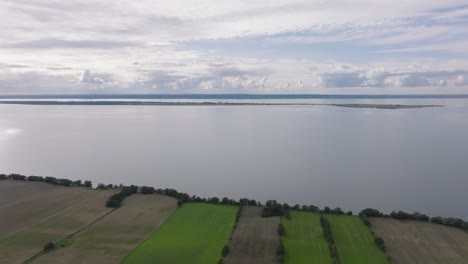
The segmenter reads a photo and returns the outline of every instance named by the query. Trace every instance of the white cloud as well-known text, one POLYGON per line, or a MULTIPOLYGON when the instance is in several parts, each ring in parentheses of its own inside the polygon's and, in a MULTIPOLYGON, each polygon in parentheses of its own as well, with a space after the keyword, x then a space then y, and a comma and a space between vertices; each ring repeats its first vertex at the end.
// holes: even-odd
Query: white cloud
POLYGON ((163 1, 101 1, 81 0, 65 1, 27 0, 2 0, 0 6, 0 93, 49 93, 116 92, 128 93, 183 92, 327 92, 331 89, 372 87, 384 91, 399 87, 425 87, 466 88, 468 84, 465 78, 468 65, 463 57, 441 63, 433 52, 452 52, 463 55, 468 54, 466 17, 467 8, 433 11, 462 4, 463 0, 437 1, 415 0, 411 1, 335 0, 308 0, 238 1, 216 0, 187 1, 183 0, 163 1), (263 51, 269 48, 268 43, 256 43, 252 52, 247 55, 249 47, 220 54, 211 51, 211 47, 186 48, 185 44, 201 40, 222 38, 228 41, 237 41, 241 44, 245 36, 262 39, 274 44, 309 44, 338 42, 375 48, 379 53, 371 60, 358 55, 358 59, 342 62, 331 54, 325 59, 306 58, 308 50, 302 52, 305 58, 289 55, 300 50, 286 48, 274 56, 261 56, 263 51), (403 59, 406 53, 426 51, 426 55, 409 62, 403 59), (404 54, 392 61, 383 60, 390 54, 404 54), (422 64, 422 68, 406 68, 406 64, 422 64))

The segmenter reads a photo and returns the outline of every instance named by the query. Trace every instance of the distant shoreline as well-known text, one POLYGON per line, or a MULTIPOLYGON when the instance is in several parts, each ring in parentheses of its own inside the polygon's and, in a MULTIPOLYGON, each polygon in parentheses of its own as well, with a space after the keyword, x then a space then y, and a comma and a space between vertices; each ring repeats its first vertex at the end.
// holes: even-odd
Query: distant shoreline
POLYGON ((235 99, 239 100, 254 99, 262 100, 263 99, 468 99, 468 94, 379 94, 357 94, 353 95, 349 94, 42 94, 44 95, 35 94, 29 95, 13 94, 11 95, 0 95, 0 99, 83 99, 235 99))
POLYGON ((120 105, 129 106, 206 106, 276 106, 330 106, 354 108, 365 108, 388 109, 409 109, 433 107, 444 107, 441 105, 413 105, 391 104, 327 104, 305 103, 258 103, 236 102, 165 102, 161 101, 157 102, 137 101, 0 101, 0 104, 29 105, 54 105, 87 106, 107 106, 111 105, 122 106, 120 105))

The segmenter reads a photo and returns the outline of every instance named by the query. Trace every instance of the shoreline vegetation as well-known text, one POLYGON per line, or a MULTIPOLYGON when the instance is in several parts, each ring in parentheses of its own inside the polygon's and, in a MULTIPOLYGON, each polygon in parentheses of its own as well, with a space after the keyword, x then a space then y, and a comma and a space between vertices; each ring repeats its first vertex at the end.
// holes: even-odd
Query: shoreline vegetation
MULTIPOLYGON (((203 198, 198 196, 180 192, 172 188, 158 189, 153 187, 132 185, 128 186, 121 185, 99 183, 95 189, 98 190, 119 190, 120 192, 109 197, 106 206, 116 208, 121 206, 124 202, 125 198, 135 193, 148 194, 160 194, 178 199, 177 205, 181 207, 186 203, 204 203, 225 205, 246 206, 257 206, 262 207, 261 217, 267 217, 278 216, 290 219, 290 211, 301 211, 331 215, 346 215, 351 216, 356 215, 351 211, 343 211, 340 207, 332 208, 326 206, 322 209, 314 205, 290 205, 286 203, 280 203, 275 200, 270 200, 263 203, 254 199, 242 198, 237 200, 226 197, 221 198, 215 197, 203 198)), ((389 214, 385 214, 376 209, 371 208, 367 208, 362 210, 357 214, 365 225, 372 226, 368 218, 375 217, 391 218, 399 220, 412 220, 437 224, 458 228, 468 232, 468 221, 459 218, 438 216, 432 217, 418 212, 410 213, 399 211, 393 211, 389 214)), ((5 180, 12 180, 34 182, 42 182, 55 185, 61 185, 67 187, 79 187, 92 188, 92 181, 71 180, 63 178, 57 178, 48 176, 44 177, 40 176, 26 176, 21 174, 13 173, 11 174, 0 174, 0 181, 5 180)), ((241 215, 238 211, 236 218, 241 215)))
POLYGON ((391 109, 410 109, 434 107, 443 107, 443 105, 415 105, 393 104, 367 104, 355 103, 337 104, 329 103, 331 104, 309 103, 261 103, 239 102, 211 102, 207 101, 203 102, 187 102, 179 101, 175 102, 159 101, 59 101, 53 100, 31 101, 26 101, 22 100, 20 101, 14 100, 16 101, 0 101, 0 104, 29 105, 58 105, 81 106, 107 106, 111 105, 120 106, 333 106, 337 107, 360 108, 391 109))

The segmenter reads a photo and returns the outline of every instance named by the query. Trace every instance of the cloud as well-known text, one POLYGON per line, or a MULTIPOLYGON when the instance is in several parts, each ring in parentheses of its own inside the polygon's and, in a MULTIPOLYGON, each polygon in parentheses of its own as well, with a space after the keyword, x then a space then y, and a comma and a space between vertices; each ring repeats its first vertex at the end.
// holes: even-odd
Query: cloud
POLYGON ((133 47, 140 46, 141 43, 129 41, 100 40, 74 40, 52 39, 39 39, 26 42, 21 42, 11 43, 7 45, 2 46, 2 48, 28 49, 67 49, 71 48, 78 49, 87 49, 91 48, 96 49, 107 49, 116 48, 133 47))
POLYGON ((290 0, 254 1, 205 0, 194 2, 179 0, 156 2, 152 1, 126 2, 84 0, 51 2, 44 0, 25 1, 3 0, 0 12, 0 55, 2 59, 0 66, 0 93, 90 93, 221 92, 314 92, 357 91, 363 87, 385 92, 397 88, 424 88, 428 91, 433 87, 462 90, 467 87, 468 29, 468 7, 460 0, 434 1, 417 0, 409 1, 336 0, 324 1, 290 0), (409 69, 406 65, 421 65, 409 69))

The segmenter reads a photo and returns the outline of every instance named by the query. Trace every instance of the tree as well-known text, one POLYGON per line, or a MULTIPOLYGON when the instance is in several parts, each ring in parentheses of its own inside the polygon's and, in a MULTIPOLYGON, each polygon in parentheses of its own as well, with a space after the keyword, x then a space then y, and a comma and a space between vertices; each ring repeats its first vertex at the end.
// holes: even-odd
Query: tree
POLYGON ((215 197, 213 197, 209 199, 209 203, 216 204, 220 203, 219 202, 219 198, 215 197))
POLYGON ((141 189, 141 193, 144 194, 154 194, 155 192, 155 191, 154 187, 142 186, 141 189))
POLYGON ((84 181, 84 186, 90 188, 92 187, 92 182, 90 181, 84 181))

